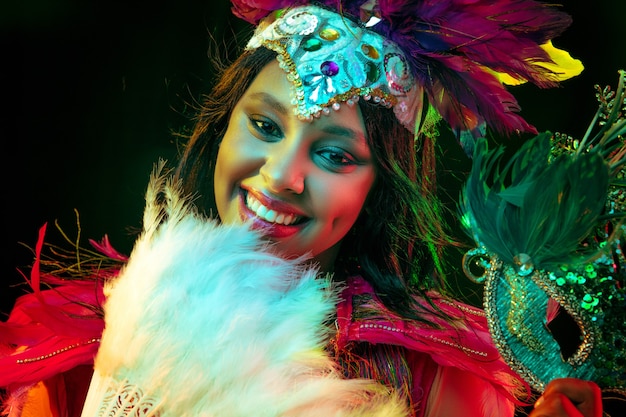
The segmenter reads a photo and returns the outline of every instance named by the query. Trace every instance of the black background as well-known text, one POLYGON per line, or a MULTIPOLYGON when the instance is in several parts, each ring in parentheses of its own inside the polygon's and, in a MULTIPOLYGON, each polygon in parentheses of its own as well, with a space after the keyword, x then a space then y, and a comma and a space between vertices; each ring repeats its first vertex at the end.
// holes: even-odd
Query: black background
MULTIPOLYGON (((3 104, 0 114, 2 150, 3 189, 1 193, 3 210, 0 311, 8 311, 23 288, 11 285, 21 280, 16 268, 28 266, 32 253, 18 242, 34 246, 39 228, 47 221, 52 240, 59 239, 53 229, 56 219, 71 238, 76 237, 75 208, 80 214, 81 242, 108 234, 114 246, 125 252, 129 251, 141 222, 143 195, 150 171, 157 158, 173 159, 177 151, 172 132, 184 126, 184 99, 196 96, 205 89, 204 82, 211 82, 212 66, 209 56, 210 36, 220 38, 246 27, 229 13, 230 3, 225 0, 186 0, 153 2, 115 1, 26 0, 0 6, 0 94, 3 104)), ((566 82, 558 89, 542 90, 532 86, 515 87, 514 91, 522 107, 522 115, 539 129, 566 132, 578 137, 583 134, 596 108, 593 84, 616 86, 618 69, 626 67, 626 4, 621 0, 573 1, 563 0, 563 9, 573 16, 574 24, 554 43, 583 61, 586 69, 581 76, 566 82)), ((451 149, 451 169, 465 169, 462 158, 451 149)))

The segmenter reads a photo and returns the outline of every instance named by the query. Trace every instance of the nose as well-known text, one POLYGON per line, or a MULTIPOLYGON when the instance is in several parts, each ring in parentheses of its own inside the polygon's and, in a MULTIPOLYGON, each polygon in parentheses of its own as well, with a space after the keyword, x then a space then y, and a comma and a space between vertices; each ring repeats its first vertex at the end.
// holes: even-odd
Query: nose
POLYGON ((286 192, 284 191, 300 194, 304 193, 305 179, 305 168, 306 162, 303 156, 303 149, 295 141, 291 142, 286 139, 279 142, 273 143, 269 149, 264 162, 260 169, 260 174, 264 180, 269 190, 275 193, 286 192))

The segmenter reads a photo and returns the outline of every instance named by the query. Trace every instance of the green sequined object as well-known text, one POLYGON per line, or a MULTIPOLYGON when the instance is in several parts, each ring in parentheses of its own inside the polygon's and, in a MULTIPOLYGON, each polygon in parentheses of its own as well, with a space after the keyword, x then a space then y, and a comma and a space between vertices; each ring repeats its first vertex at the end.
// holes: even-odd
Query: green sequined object
POLYGON ((464 270, 472 280, 485 283, 484 304, 492 336, 504 359, 535 389, 542 390, 552 378, 571 377, 592 380, 604 389, 626 394, 626 259, 624 252, 626 209, 626 90, 626 72, 621 71, 617 90, 596 87, 599 107, 590 128, 581 140, 562 134, 543 133, 530 140, 504 165, 499 165, 504 152, 499 148, 488 150, 486 141, 480 141, 474 155, 474 165, 462 193, 460 209, 464 227, 477 246, 464 257, 464 270), (578 329, 578 344, 568 353, 549 325, 556 316, 565 313, 578 329))

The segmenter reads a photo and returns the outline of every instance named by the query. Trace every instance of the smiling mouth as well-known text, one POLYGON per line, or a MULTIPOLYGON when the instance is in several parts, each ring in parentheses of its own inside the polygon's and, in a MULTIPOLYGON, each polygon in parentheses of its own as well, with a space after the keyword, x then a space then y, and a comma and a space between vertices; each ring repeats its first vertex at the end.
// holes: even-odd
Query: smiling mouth
POLYGON ((278 212, 263 205, 259 200, 247 193, 246 196, 246 205, 249 210, 255 213, 256 216, 265 221, 270 223, 288 226, 289 225, 293 225, 301 221, 303 217, 292 214, 278 212))

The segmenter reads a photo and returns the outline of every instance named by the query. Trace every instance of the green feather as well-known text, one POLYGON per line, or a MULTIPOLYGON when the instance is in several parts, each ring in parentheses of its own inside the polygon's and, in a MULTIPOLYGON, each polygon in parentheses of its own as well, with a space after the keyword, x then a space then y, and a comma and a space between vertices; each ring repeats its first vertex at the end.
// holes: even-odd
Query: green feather
POLYGON ((498 149, 490 151, 484 138, 477 144, 473 167, 461 197, 462 207, 465 213, 469 213, 471 232, 475 239, 506 262, 513 263, 516 255, 524 253, 530 256, 535 266, 545 268, 560 263, 568 263, 572 257, 579 255, 577 250, 584 238, 591 233, 604 209, 609 180, 609 166, 597 151, 572 155, 562 155, 550 162, 550 133, 543 133, 525 143, 504 167, 499 169, 503 152, 498 149))
POLYGON ((465 229, 477 244, 507 263, 514 264, 516 255, 525 254, 530 257, 535 268, 550 269, 560 265, 574 263, 597 252, 597 244, 583 245, 606 220, 611 219, 617 224, 626 221, 625 207, 607 210, 615 201, 609 195, 610 189, 625 192, 626 135, 626 72, 620 71, 618 90, 614 93, 607 89, 598 93, 600 106, 587 132, 579 142, 569 137, 544 132, 523 143, 508 161, 503 161, 504 151, 501 146, 490 150, 486 139, 477 140, 473 157, 474 162, 460 199, 460 209, 465 229), (592 136, 595 124, 601 128, 592 136))

